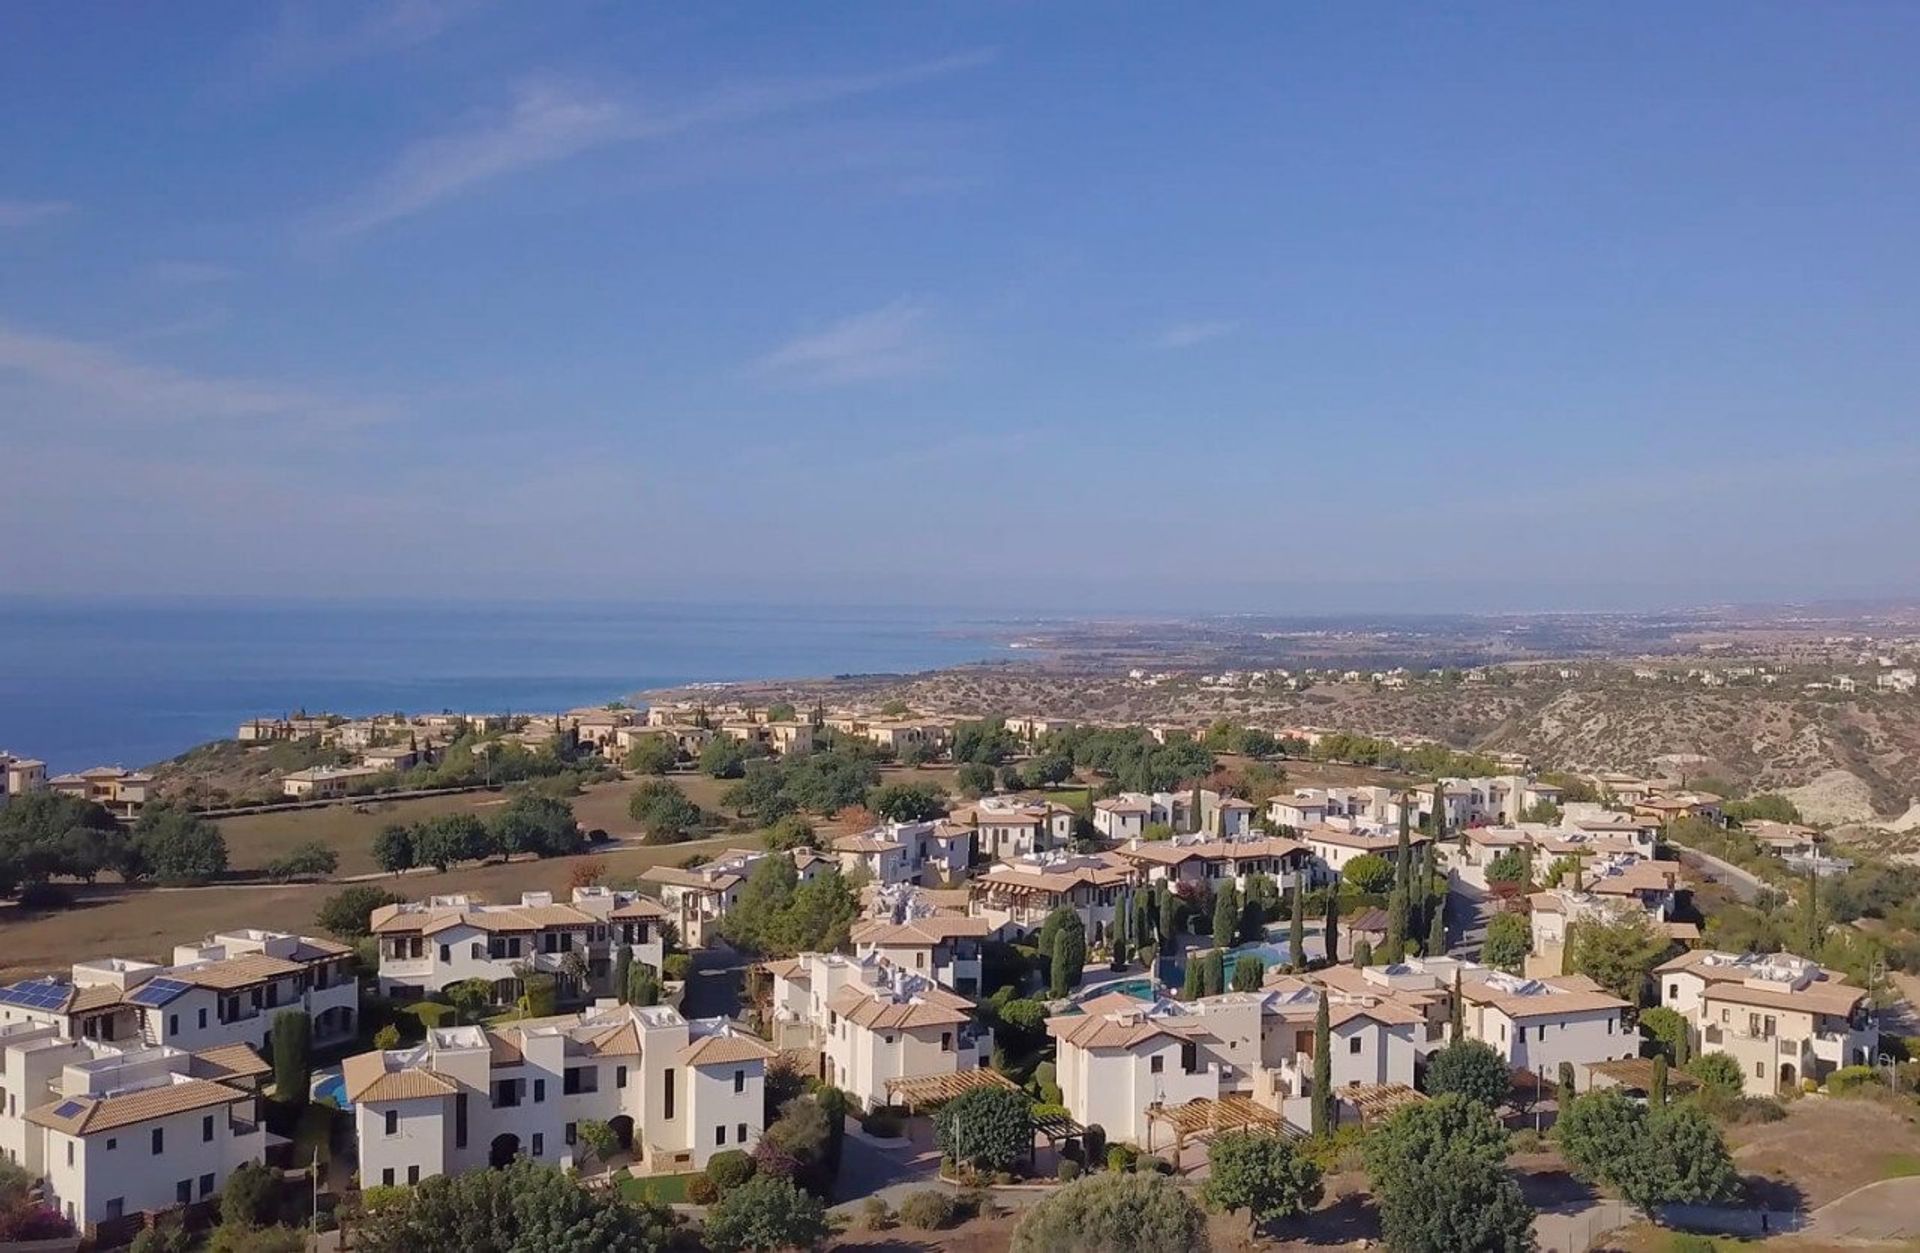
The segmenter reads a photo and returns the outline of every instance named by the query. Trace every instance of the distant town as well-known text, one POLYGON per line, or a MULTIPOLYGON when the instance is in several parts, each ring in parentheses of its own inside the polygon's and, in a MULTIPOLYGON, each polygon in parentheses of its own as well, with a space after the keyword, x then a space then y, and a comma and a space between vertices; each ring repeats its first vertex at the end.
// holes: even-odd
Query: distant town
MULTIPOLYGON (((109 1248, 252 1224, 345 1241, 377 1233, 403 1190, 489 1168, 550 1167, 724 1248, 729 1199, 775 1170, 804 1184, 791 1244, 858 1230, 1008 1222, 1067 1183, 1101 1173, 1166 1179, 1212 1212, 1246 1211, 1270 1238, 1318 1231, 1337 1192, 1391 1243, 1426 1186, 1377 1162, 1399 1139, 1454 1135, 1510 1145, 1466 1182, 1487 1192, 1488 1247, 1553 1246, 1691 1221, 1729 1232, 1778 1207, 1781 1230, 1819 1230, 1817 1206, 1784 1201, 1799 1165, 1743 1179, 1728 1142, 1842 1102, 1877 1117, 1913 1104, 1904 1037, 1917 870, 1807 823, 1788 800, 1699 776, 1568 770, 1553 762, 1301 724, 1096 724, 1060 717, 741 701, 719 687, 680 698, 546 714, 264 715, 173 764, 50 776, 36 759, 0 754, 0 852, 14 962, 63 919, 150 902, 146 926, 191 927, 196 894, 236 911, 234 925, 172 936, 169 948, 73 953, 0 986, 0 1160, 19 1173, 18 1214, 109 1248), (1569 1177, 1597 1190, 1569 1210, 1551 1188, 1569 1177)), ((1145 689, 1182 681, 1213 692, 1346 685, 1452 693, 1510 681, 1499 671, 1127 673, 1145 689)), ((1760 666, 1633 671, 1640 683, 1773 684, 1779 672, 1760 666)), ((1888 663, 1865 686, 1895 698, 1911 694, 1913 670, 1888 663)))

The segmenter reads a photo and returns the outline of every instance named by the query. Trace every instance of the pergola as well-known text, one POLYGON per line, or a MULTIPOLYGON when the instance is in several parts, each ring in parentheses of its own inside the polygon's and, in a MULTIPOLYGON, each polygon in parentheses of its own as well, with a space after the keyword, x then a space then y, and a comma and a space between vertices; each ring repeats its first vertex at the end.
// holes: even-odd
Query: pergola
POLYGON ((1374 1121, 1391 1115, 1406 1106, 1427 1101, 1425 1095, 1406 1085, 1395 1083, 1361 1085, 1340 1089, 1336 1093, 1341 1103, 1351 1105, 1359 1111, 1362 1128, 1374 1121))
POLYGON ((935 1075, 891 1078, 884 1082, 889 1104, 904 1106, 910 1115, 938 1107, 970 1091, 995 1087, 1018 1091, 1018 1086, 999 1072, 984 1067, 935 1075))
POLYGON ((1147 1152, 1153 1152, 1153 1133, 1155 1126, 1163 1124, 1172 1130, 1175 1138, 1173 1161, 1176 1172, 1180 1167, 1180 1158, 1188 1139, 1209 1139, 1219 1131, 1256 1129, 1267 1130, 1291 1139, 1300 1139, 1299 1134, 1287 1126, 1279 1111, 1260 1105, 1244 1094, 1235 1093, 1215 1099, 1199 1098, 1171 1107, 1156 1103, 1147 1107, 1147 1152))
MULTIPOLYGON (((1596 1086, 1614 1086, 1626 1091, 1644 1096, 1650 1093, 1653 1085, 1654 1061, 1649 1058, 1632 1058, 1588 1063, 1585 1068, 1588 1072, 1590 1088, 1596 1086), (1608 1081, 1605 1085, 1595 1083, 1596 1078, 1608 1081)), ((1691 1075, 1670 1066, 1667 1075, 1667 1083, 1671 1089, 1679 1091, 1698 1087, 1698 1080, 1691 1075)))

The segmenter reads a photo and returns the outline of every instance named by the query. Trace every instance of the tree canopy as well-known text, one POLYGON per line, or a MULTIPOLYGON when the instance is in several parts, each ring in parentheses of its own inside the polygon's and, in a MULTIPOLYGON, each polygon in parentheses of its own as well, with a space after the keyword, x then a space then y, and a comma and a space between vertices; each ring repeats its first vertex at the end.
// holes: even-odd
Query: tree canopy
POLYGON ((1452 1253, 1531 1249, 1533 1212, 1502 1167, 1507 1153, 1507 1133, 1483 1104, 1458 1094, 1446 1094, 1398 1111, 1369 1138, 1366 1148, 1367 1165, 1388 1247, 1452 1253))
POLYGON ((1721 1136, 1697 1109, 1683 1104, 1650 1109, 1614 1090, 1601 1090, 1580 1097, 1561 1115, 1555 1134, 1566 1157, 1580 1175, 1616 1188, 1631 1204, 1646 1210, 1663 1203, 1697 1203, 1727 1199, 1738 1191, 1738 1176, 1721 1136))
POLYGON ((1477 1040, 1461 1040, 1447 1045, 1430 1055, 1427 1072, 1427 1089, 1430 1095, 1457 1094, 1480 1104, 1490 1111, 1495 1111, 1507 1100, 1511 1086, 1511 1076, 1506 1060, 1492 1047, 1477 1040))
POLYGON ((1208 1247, 1203 1213, 1176 1183, 1157 1173, 1145 1174, 1104 1172, 1070 1183, 1028 1208, 1014 1232, 1010 1253, 1203 1253, 1208 1247))
POLYGON ((763 1251, 816 1248, 824 1242, 830 1231, 822 1201, 787 1178, 756 1175, 731 1188, 709 1209, 703 1230, 705 1245, 721 1253, 744 1250, 763 1251))
POLYGON ((838 870, 827 870, 801 884, 795 864, 788 855, 762 857, 752 868, 736 902, 720 920, 720 930, 730 943, 749 951, 778 957, 804 951, 834 951, 848 944, 851 925, 858 913, 857 897, 838 870))
POLYGON ((521 1159, 501 1170, 477 1170, 432 1177, 383 1197, 354 1230, 354 1247, 376 1253, 536 1253, 557 1249, 590 1249, 621 1253, 659 1253, 670 1246, 673 1218, 663 1207, 626 1200, 617 1189, 590 1191, 571 1175, 521 1159))
POLYGON ((1483 959, 1487 964, 1510 973, 1519 973, 1531 948, 1532 937, 1530 924, 1524 915, 1508 912, 1502 912, 1495 915, 1488 925, 1483 947, 1483 959))
POLYGON ((700 825, 702 814, 698 806, 688 799, 677 785, 665 779, 650 779, 642 782, 631 795, 628 808, 630 817, 639 824, 647 840, 656 843, 674 843, 686 840, 700 825))
POLYGON ((1202 1200, 1211 1208, 1227 1211, 1248 1210, 1256 1222, 1270 1222, 1296 1215, 1316 1205, 1322 1196, 1321 1169, 1298 1152, 1290 1139, 1270 1132, 1238 1131, 1216 1135, 1209 1149, 1209 1176, 1202 1189, 1202 1200))
POLYGON ((1656 929, 1649 917, 1640 911, 1630 911, 1612 922, 1581 922, 1570 939, 1572 969, 1595 980, 1610 993, 1638 1006, 1650 971, 1667 955, 1672 942, 1656 929))
POLYGON ((995 1087, 973 1089, 946 1103, 934 1114, 934 1127, 938 1143, 945 1156, 992 1171, 1005 1170, 1028 1155, 1033 1145, 1032 1103, 1023 1092, 995 1087))
POLYGON ((1370 853, 1364 853, 1349 860, 1341 869, 1341 879, 1358 891, 1365 893, 1378 893, 1386 891, 1392 883, 1394 876, 1393 866, 1386 858, 1370 853))

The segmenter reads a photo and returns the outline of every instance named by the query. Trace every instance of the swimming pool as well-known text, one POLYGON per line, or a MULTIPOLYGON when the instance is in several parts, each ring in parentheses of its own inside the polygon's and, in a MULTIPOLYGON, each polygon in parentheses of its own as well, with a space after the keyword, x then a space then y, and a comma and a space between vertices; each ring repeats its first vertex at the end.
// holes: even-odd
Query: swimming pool
POLYGON ((311 1091, 311 1098, 316 1102, 329 1103, 344 1110, 350 1108, 350 1104, 346 1098, 343 1074, 335 1072, 317 1077, 311 1091))

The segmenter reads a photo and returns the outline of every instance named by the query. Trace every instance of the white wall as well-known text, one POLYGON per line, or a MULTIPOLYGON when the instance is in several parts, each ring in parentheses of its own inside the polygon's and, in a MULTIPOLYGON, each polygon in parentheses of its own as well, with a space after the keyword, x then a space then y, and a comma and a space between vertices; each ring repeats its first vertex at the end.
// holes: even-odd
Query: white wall
MULTIPOLYGON (((264 1158, 264 1124, 252 1121, 239 1136, 231 1128, 227 1106, 157 1119, 83 1137, 46 1130, 46 1164, 50 1203, 81 1226, 108 1218, 108 1201, 121 1198, 125 1215, 177 1205, 179 1181, 187 1180, 194 1201, 217 1193, 235 1167, 264 1158), (152 1132, 157 1128, 163 1133, 162 1152, 152 1152, 152 1132), (212 1118, 213 1140, 204 1139, 203 1119, 212 1118)), ((250 1117, 250 1106, 243 1102, 237 1107, 250 1117)))

